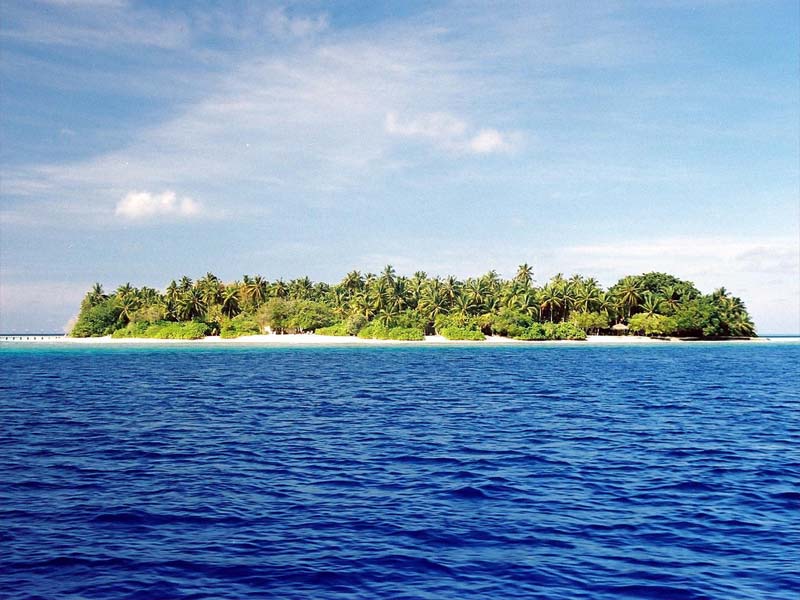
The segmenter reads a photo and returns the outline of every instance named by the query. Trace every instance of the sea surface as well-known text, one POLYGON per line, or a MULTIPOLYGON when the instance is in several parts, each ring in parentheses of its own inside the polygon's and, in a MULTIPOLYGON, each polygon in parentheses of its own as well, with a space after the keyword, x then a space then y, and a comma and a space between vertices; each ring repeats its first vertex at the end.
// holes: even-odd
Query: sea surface
POLYGON ((332 598, 775 599, 797 599, 800 578, 800 344, 697 344, 653 346, 498 346, 281 348, 172 346, 107 347, 12 345, 0 346, 0 597, 8 599, 332 598))

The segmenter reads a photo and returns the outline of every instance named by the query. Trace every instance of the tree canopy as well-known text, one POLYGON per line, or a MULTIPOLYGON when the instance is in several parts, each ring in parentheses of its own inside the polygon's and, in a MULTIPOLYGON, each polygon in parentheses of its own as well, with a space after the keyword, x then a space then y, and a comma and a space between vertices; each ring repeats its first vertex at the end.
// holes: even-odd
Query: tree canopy
POLYGON ((112 335, 122 336, 155 335, 159 330, 177 332, 169 323, 199 323, 196 327, 180 329, 182 335, 222 334, 225 338, 258 333, 268 327, 275 333, 313 332, 321 329, 347 335, 383 335, 415 340, 424 334, 439 333, 455 339, 481 339, 485 335, 503 335, 525 339, 579 339, 589 333, 601 333, 618 323, 626 323, 633 334, 707 337, 754 336, 756 330, 743 302, 722 288, 704 296, 693 284, 668 274, 654 272, 624 277, 605 291, 595 278, 558 274, 540 286, 535 283, 533 267, 523 263, 512 278, 504 281, 495 271, 461 281, 455 277, 431 277, 420 271, 408 276, 398 274, 390 264, 379 274, 350 271, 338 284, 316 283, 307 278, 269 281, 258 274, 226 283, 210 272, 195 281, 186 276, 170 282, 163 292, 147 287, 136 288, 127 282, 108 294, 98 283, 85 295, 72 335, 80 337, 112 335), (404 332, 387 333, 395 328, 404 332))

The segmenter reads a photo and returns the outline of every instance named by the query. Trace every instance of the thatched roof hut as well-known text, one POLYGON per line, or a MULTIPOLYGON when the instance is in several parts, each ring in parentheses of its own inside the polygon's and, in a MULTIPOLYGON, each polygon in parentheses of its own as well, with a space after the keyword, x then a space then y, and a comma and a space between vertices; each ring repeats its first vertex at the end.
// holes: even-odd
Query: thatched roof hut
POLYGON ((612 332, 616 334, 622 334, 626 333, 629 329, 630 328, 626 325, 621 323, 617 323, 611 327, 612 332))

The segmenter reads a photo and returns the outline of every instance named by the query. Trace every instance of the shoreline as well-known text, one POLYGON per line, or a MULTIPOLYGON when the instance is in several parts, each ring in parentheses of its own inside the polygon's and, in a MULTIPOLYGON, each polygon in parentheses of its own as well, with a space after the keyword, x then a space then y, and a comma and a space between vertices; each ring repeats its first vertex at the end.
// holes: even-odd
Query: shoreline
POLYGON ((154 338, 114 338, 110 336, 90 338, 74 338, 66 336, 30 335, 12 335, 0 336, 0 344, 7 345, 47 344, 64 345, 163 345, 254 346, 280 346, 284 347, 333 346, 484 346, 511 345, 517 346, 564 345, 576 346, 587 345, 619 346, 628 345, 660 345, 708 343, 800 343, 800 337, 769 337, 714 339, 703 340, 674 338, 651 338, 643 336, 588 336, 586 340, 560 340, 526 341, 497 336, 489 336, 483 341, 448 340, 441 336, 426 336, 423 341, 409 341, 366 339, 350 336, 322 336, 309 334, 266 334, 224 339, 217 336, 210 336, 195 340, 158 339, 154 338))

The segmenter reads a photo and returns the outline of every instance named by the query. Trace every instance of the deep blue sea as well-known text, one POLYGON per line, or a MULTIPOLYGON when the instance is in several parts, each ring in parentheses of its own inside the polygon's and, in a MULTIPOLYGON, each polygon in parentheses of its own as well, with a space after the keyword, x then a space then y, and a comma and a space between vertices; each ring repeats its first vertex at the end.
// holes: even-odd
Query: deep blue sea
POLYGON ((0 597, 11 599, 331 598, 762 599, 797 599, 800 582, 800 344, 714 344, 652 346, 516 346, 279 348, 183 346, 93 347, 19 345, 0 348, 0 597))

